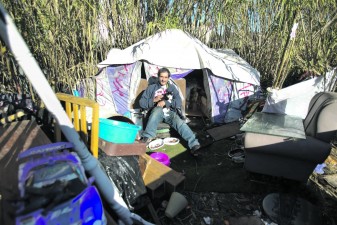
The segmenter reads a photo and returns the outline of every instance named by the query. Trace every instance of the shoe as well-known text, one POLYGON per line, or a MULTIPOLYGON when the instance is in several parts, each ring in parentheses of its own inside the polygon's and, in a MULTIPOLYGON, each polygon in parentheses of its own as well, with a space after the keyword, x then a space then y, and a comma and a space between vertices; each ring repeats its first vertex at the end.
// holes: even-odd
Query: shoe
POLYGON ((195 145, 191 148, 190 152, 193 156, 197 157, 195 156, 198 156, 198 153, 196 151, 200 149, 202 147, 198 144, 196 145, 195 145))
POLYGON ((142 137, 140 140, 141 143, 146 143, 146 144, 150 143, 153 139, 154 138, 142 137))

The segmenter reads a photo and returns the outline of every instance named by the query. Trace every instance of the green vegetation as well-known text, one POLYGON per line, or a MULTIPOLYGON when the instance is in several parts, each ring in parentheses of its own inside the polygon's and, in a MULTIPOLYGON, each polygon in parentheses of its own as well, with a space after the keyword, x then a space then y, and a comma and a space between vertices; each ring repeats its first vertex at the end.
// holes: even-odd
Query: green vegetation
MULTIPOLYGON (((192 1, 186 0, 174 1, 150 0, 84 0, 3 0, 3 5, 10 13, 14 21, 53 88, 57 91, 60 85, 67 86, 71 89, 79 79, 92 76, 97 73, 97 64, 104 59, 111 48, 125 48, 148 36, 169 28, 175 28, 182 29, 190 33, 212 48, 229 48, 233 49, 261 73, 261 83, 263 88, 270 86, 277 88, 282 88, 287 77, 309 74, 321 75, 337 65, 337 11, 336 0, 294 0, 290 1, 284 0, 198 0, 192 1), (294 38, 290 38, 291 31, 295 22, 299 24, 294 38)), ((32 93, 32 89, 5 46, 1 42, 0 69, 0 92, 7 92, 32 93)))

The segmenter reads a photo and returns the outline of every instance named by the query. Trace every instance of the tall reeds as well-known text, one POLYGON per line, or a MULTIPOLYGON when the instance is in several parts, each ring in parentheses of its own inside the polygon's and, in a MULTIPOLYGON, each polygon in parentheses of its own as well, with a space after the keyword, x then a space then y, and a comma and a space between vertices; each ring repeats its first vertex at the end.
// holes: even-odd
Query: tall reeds
MULTIPOLYGON (((194 1, 184 0, 177 1, 145 0, 124 1, 100 0, 29 0, 4 0, 3 5, 9 11, 35 57, 39 63, 51 85, 58 91, 61 87, 69 90, 73 89, 78 81, 96 74, 97 70, 96 65, 106 57, 108 52, 111 48, 125 48, 150 35, 169 28, 178 28, 187 31, 211 47, 216 48, 232 48, 243 58, 260 71, 261 75, 261 83, 263 87, 272 86, 276 88, 282 88, 286 79, 293 74, 303 73, 314 74, 323 74, 337 65, 336 23, 337 19, 336 1, 332 0, 317 1, 305 0, 300 1, 272 0, 237 1, 227 0, 198 0, 194 1), (290 39, 291 30, 294 23, 298 23, 296 38, 290 39)), ((18 67, 5 47, 1 42, 0 67, 0 87, 2 92, 20 92, 27 93, 32 92, 28 82, 20 72, 18 67)))

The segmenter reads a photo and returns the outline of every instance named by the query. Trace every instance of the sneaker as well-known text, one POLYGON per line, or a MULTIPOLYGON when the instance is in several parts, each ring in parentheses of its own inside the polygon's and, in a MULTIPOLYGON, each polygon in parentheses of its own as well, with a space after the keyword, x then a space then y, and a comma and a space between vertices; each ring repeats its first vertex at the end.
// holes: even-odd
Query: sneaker
POLYGON ((194 156, 198 156, 198 153, 195 151, 199 150, 201 146, 198 144, 196 145, 195 145, 191 148, 190 153, 194 156))
POLYGON ((154 138, 142 137, 140 140, 141 143, 146 143, 146 144, 150 143, 153 139, 154 138))

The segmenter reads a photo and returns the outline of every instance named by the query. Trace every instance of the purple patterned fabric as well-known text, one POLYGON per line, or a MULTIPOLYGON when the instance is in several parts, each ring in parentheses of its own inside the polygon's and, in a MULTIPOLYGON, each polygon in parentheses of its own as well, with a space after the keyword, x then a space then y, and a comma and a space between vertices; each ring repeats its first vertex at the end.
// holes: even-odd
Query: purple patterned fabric
POLYGON ((188 70, 188 71, 181 73, 174 74, 173 72, 171 75, 171 77, 173 80, 183 78, 193 71, 194 70, 188 70))
POLYGON ((127 64, 129 65, 124 65, 116 67, 111 66, 107 67, 107 70, 106 70, 113 98, 116 105, 116 109, 118 113, 122 115, 127 112, 129 111, 128 108, 129 91, 131 79, 131 75, 135 64, 127 64))
POLYGON ((214 120, 215 123, 223 123, 231 100, 231 96, 233 88, 232 86, 232 82, 228 80, 212 75, 209 75, 208 78, 208 83, 211 97, 212 111, 212 116, 214 120))

